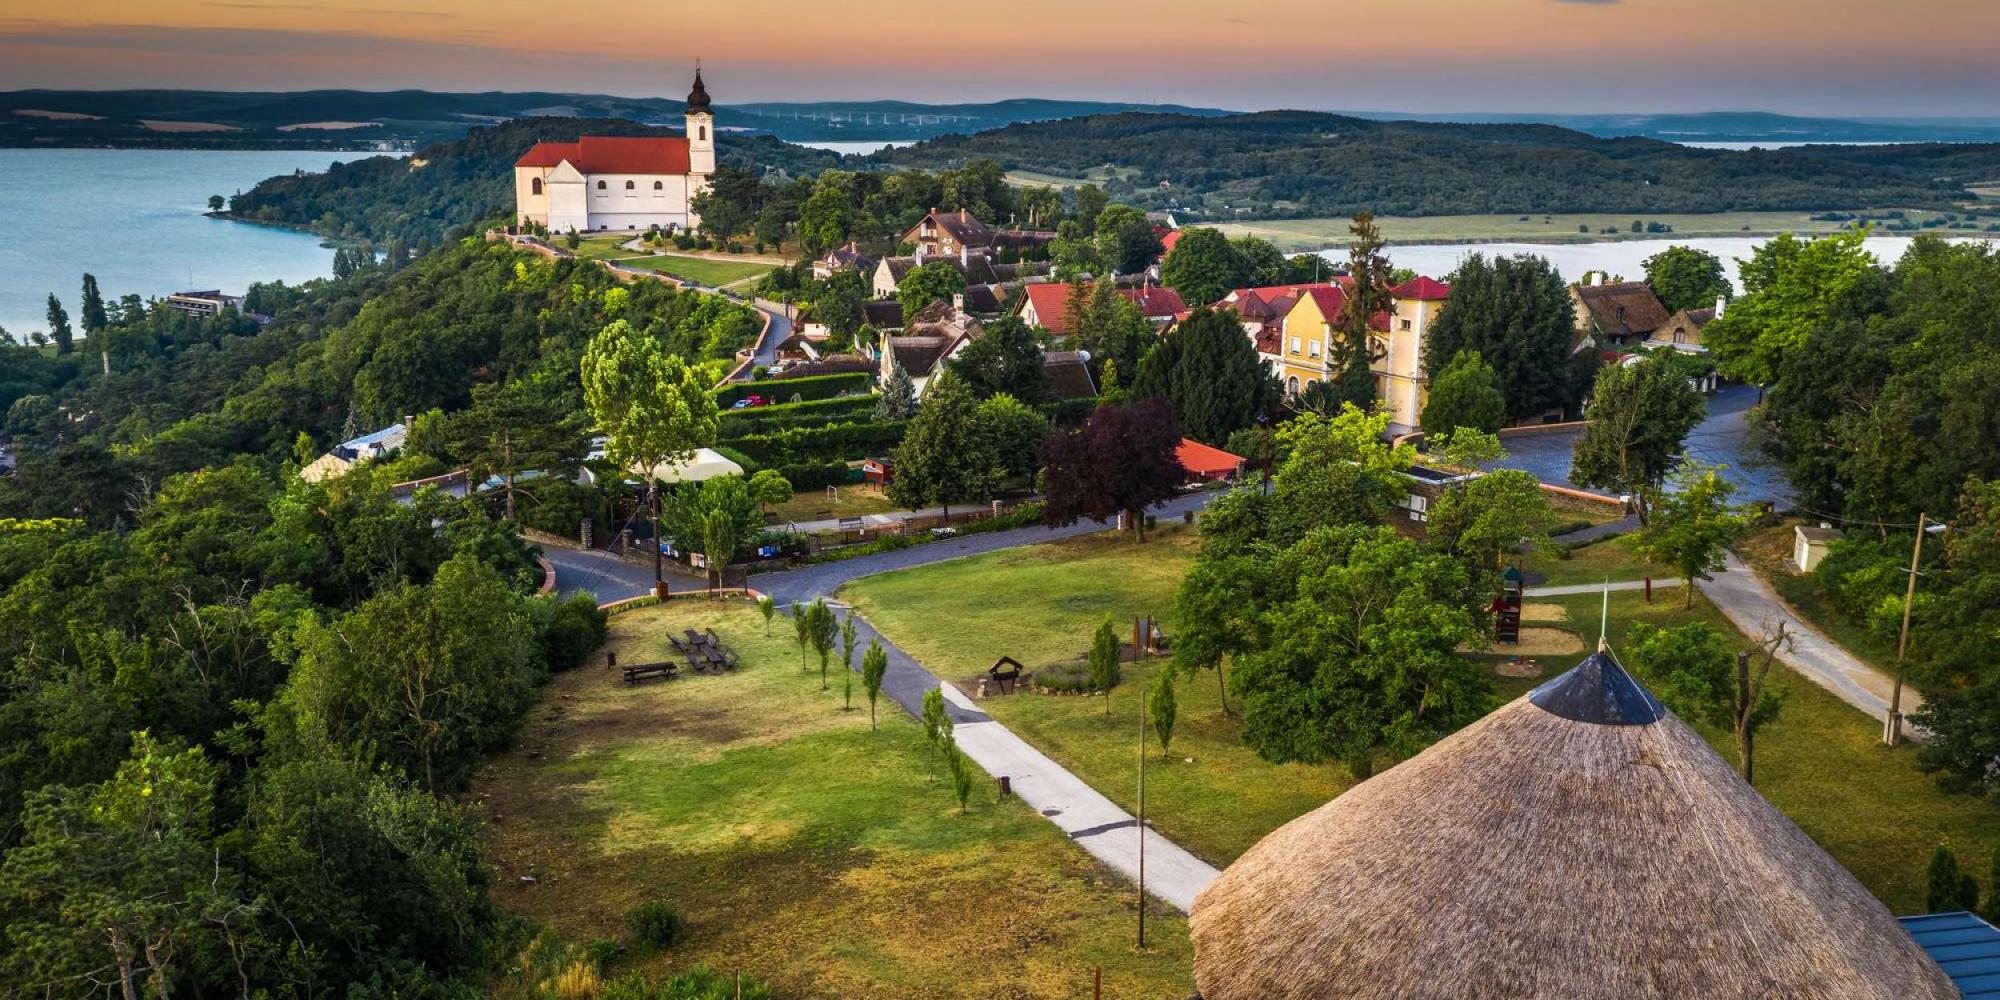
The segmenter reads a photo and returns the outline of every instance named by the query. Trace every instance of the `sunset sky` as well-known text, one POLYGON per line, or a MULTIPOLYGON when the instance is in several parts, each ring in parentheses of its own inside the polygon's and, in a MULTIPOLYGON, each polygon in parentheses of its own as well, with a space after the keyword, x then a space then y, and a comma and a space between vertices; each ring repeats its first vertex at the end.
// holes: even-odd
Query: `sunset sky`
POLYGON ((1053 0, 877 0, 865 4, 793 0, 563 0, 15 0, 0 0, 0 89, 173 87, 278 91, 319 87, 544 90, 678 96, 694 57, 702 57, 718 101, 896 98, 932 102, 1033 96, 1176 102, 1237 108, 1294 107, 1355 110, 1576 112, 1753 109, 1799 113, 2000 116, 2000 2, 1989 0, 1579 0, 1408 0, 1368 4, 1315 0, 1169 0, 1114 4, 1053 0))

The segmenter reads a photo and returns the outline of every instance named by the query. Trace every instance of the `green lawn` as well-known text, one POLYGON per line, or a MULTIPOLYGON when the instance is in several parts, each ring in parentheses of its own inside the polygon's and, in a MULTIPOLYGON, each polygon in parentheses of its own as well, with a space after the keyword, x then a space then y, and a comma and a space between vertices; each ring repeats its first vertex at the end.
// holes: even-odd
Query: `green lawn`
MULTIPOLYGON (((1846 223, 1812 220, 1809 212, 1734 212, 1693 214, 1532 214, 1524 220, 1519 214, 1410 217, 1380 217, 1377 221, 1385 238, 1396 244, 1485 240, 1549 242, 1583 242, 1613 239, 1677 239, 1701 236, 1766 236, 1781 232, 1826 233, 1839 231, 1846 223), (1634 221, 1663 223, 1674 228, 1671 234, 1631 234, 1630 225, 1634 221), (1617 234, 1601 233, 1606 227, 1617 227, 1617 234), (1588 226, 1589 233, 1578 232, 1579 226, 1588 226)), ((1308 218, 1227 223, 1217 226, 1232 236, 1249 234, 1266 238, 1288 252, 1344 245, 1351 236, 1349 218, 1308 218)), ((1919 224, 1940 214, 1934 211, 1906 210, 1906 216, 1919 224)))
MULTIPOLYGON (((1183 530, 1145 544, 1099 536, 995 553, 855 581, 843 591, 877 626, 920 660, 952 679, 970 678, 1005 653, 1032 667, 1080 655, 1097 620, 1108 612, 1127 630, 1133 613, 1168 614, 1175 582, 1193 557, 1193 537, 1183 530)), ((1923 870, 1932 847, 1951 842, 1981 873, 2000 822, 2000 805, 1940 792, 1915 766, 1914 750, 1881 748, 1876 723, 1803 678, 1781 669, 1777 682, 1790 697, 1782 716, 1760 736, 1757 787, 1898 912, 1915 912, 1923 906, 1923 870)), ((1226 864, 1277 825, 1322 803, 1353 783, 1344 768, 1267 764, 1242 746, 1238 721, 1221 715, 1213 676, 1183 679, 1171 757, 1148 771, 1148 815, 1162 833, 1215 864, 1226 864)), ((1128 810, 1137 803, 1133 745, 1138 696, 1156 664, 1127 665, 1123 683, 1111 694, 1111 720, 1100 698, 1025 694, 988 698, 985 709, 1128 810)), ((1660 595, 1649 606, 1637 592, 1618 592, 1611 598, 1609 640, 1622 653, 1632 623, 1704 621, 1730 632, 1732 626, 1702 597, 1686 612, 1676 591, 1660 595)), ((1563 606, 1571 629, 1590 639, 1598 630, 1600 595, 1538 599, 1563 606)), ((1630 561, 1612 542, 1582 550, 1581 564, 1596 571, 1630 561)), ((1496 679, 1496 706, 1530 689, 1538 680, 1496 679)), ((1726 733, 1704 732, 1727 758, 1733 753, 1726 733)), ((1473 657, 1488 664, 1506 660, 1505 650, 1473 657)), ((1545 661, 1549 676, 1569 665, 1564 658, 1545 661)))
POLYGON ((715 258, 671 255, 619 259, 617 263, 623 267, 661 272, 705 286, 717 287, 761 275, 772 269, 770 264, 715 258))
POLYGON ((1527 569, 1547 576, 1546 583, 1537 585, 1558 586, 1636 580, 1649 575, 1657 580, 1673 578, 1672 570, 1638 556, 1633 550, 1635 536, 1625 535, 1577 548, 1568 552, 1566 557, 1558 553, 1537 554, 1527 562, 1527 569))
MULTIPOLYGON (((571 252, 580 258, 597 260, 614 259, 632 256, 632 251, 621 248, 621 244, 643 234, 631 232, 582 237, 579 246, 571 252)), ((567 247, 561 237, 554 237, 551 242, 558 247, 567 247)))
POLYGON ((770 636, 749 604, 677 602, 617 616, 608 648, 627 664, 664 656, 666 630, 712 627, 743 656, 745 668, 731 675, 684 677, 630 687, 616 681, 601 659, 556 679, 520 734, 520 750, 494 759, 473 789, 490 816, 490 853, 501 869, 495 893, 502 904, 577 941, 624 937, 622 913, 643 900, 666 899, 687 918, 687 939, 662 956, 640 949, 631 961, 649 972, 701 964, 764 978, 780 996, 1071 998, 1089 994, 1093 969, 1103 967, 1107 996, 1180 999, 1192 991, 1185 921, 1154 912, 1145 954, 1131 947, 1135 912, 1131 889, 1017 799, 997 800, 991 781, 980 780, 969 813, 961 814, 944 784, 930 781, 918 725, 886 702, 874 733, 866 709, 842 711, 838 674, 832 693, 820 692, 817 669, 802 674, 788 625, 780 619, 770 636))
POLYGON ((807 521, 887 513, 899 510, 879 487, 863 484, 838 486, 836 498, 830 500, 826 488, 798 491, 789 502, 772 506, 771 510, 777 515, 780 521, 807 521))

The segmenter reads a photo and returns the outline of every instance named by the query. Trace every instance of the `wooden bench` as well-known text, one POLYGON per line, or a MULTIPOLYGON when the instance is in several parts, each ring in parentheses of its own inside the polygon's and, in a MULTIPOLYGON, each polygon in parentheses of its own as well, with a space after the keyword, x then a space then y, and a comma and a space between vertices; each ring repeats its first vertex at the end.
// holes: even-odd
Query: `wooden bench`
POLYGON ((987 674, 993 680, 1003 693, 1010 693, 1014 684, 1022 675, 1024 669, 1020 663, 1010 657, 1003 656, 988 669, 987 674))
POLYGON ((680 665, 672 662, 662 661, 658 662, 627 665, 621 668, 625 683, 632 684, 645 677, 656 676, 671 678, 677 674, 680 665))

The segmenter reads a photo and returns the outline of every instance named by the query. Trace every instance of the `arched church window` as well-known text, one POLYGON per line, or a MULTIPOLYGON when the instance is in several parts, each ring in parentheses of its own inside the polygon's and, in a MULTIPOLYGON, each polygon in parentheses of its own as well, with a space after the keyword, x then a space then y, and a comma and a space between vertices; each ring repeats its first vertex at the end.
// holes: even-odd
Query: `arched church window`
POLYGON ((625 189, 629 191, 637 189, 634 181, 629 180, 625 182, 625 189))
POLYGON ((596 188, 599 190, 605 190, 607 186, 605 181, 599 180, 596 184, 596 188))
POLYGON ((697 128, 697 136, 698 140, 706 140, 707 138, 705 125, 699 125, 697 128))
POLYGON ((543 182, 541 178, 531 178, 531 194, 539 196, 544 193, 543 182))
POLYGON ((657 191, 663 191, 664 187, 663 182, 656 180, 652 188, 657 191))

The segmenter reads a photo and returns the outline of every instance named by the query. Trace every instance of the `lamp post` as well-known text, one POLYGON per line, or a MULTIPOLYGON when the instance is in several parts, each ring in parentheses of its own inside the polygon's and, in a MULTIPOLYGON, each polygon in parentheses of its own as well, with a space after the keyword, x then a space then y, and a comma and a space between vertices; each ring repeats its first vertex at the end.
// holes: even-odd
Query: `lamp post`
POLYGON ((1146 731, 1147 711, 1146 698, 1143 694, 1135 700, 1139 703, 1139 733, 1138 746, 1139 768, 1136 827, 1138 838, 1138 946, 1142 951, 1145 947, 1146 892, 1145 887, 1145 797, 1146 731))

